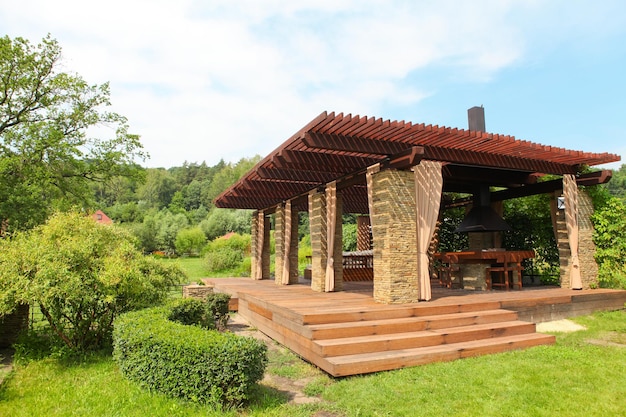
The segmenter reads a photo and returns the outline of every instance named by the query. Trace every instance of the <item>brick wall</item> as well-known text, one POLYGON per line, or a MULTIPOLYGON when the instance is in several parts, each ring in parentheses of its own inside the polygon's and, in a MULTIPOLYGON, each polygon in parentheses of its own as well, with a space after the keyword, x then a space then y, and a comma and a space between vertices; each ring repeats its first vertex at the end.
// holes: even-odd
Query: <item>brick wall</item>
MULTIPOLYGON (((275 276, 278 278, 274 281, 278 285, 283 285, 278 277, 282 277, 284 266, 284 258, 286 254, 285 223, 285 207, 279 207, 275 213, 275 276)), ((289 284, 293 284, 298 282, 298 212, 292 209, 291 218, 291 230, 289 254, 289 284)))
POLYGON ((285 216, 284 209, 280 207, 276 209, 274 216, 274 224, 275 228, 274 231, 275 253, 275 283, 280 285, 280 277, 282 277, 283 266, 284 246, 285 243, 284 238, 284 224, 285 216))
POLYGON ((310 233, 312 253, 311 274, 311 287, 313 291, 323 292, 325 287, 325 271, 327 260, 327 244, 326 225, 327 221, 326 212, 326 197, 324 192, 319 192, 309 195, 309 213, 310 233))
MULTIPOLYGON (((310 194, 309 205, 309 218, 312 254, 311 273, 311 287, 314 291, 323 292, 326 290, 325 285, 328 246, 327 231, 327 212, 326 197, 325 192, 310 194)), ((335 280, 334 290, 339 291, 343 290, 342 245, 342 200, 339 194, 336 202, 337 220, 335 230, 335 243, 333 252, 335 280)))
POLYGON ((418 302, 417 254, 416 235, 414 173, 406 171, 384 170, 373 175, 373 211, 371 218, 374 247, 374 299, 378 302, 388 304, 394 304, 418 302))
POLYGON ((213 286, 202 285, 192 284, 190 285, 183 286, 182 290, 182 294, 183 298, 192 298, 205 299, 209 294, 213 293, 213 286))

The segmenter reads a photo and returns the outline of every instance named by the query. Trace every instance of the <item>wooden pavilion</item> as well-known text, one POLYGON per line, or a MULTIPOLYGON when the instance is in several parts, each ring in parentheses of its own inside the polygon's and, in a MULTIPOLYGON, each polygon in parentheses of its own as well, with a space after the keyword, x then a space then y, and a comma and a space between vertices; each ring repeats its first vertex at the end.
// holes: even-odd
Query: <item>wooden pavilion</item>
MULTIPOLYGON (((579 218, 579 186, 595 185, 610 180, 611 171, 603 171, 581 174, 586 167, 617 161, 621 158, 614 154, 576 151, 538 144, 508 136, 484 132, 484 112, 482 106, 468 110, 470 124, 468 130, 323 112, 261 161, 238 182, 220 195, 215 202, 218 207, 256 210, 252 230, 252 278, 257 279, 269 278, 269 215, 274 213, 276 250, 275 281, 279 286, 297 282, 297 212, 309 210, 312 252, 312 289, 316 291, 336 291, 342 289, 341 213, 369 214, 373 241, 374 297, 376 301, 388 304, 408 303, 431 298, 428 250, 440 210, 442 192, 474 194, 473 205, 488 208, 506 199, 551 192, 556 198, 562 194, 567 201, 562 212, 568 241, 563 255, 563 284, 577 290, 589 285, 581 281, 578 241, 579 237, 579 218), (540 181, 547 174, 562 176, 562 180, 540 181)), ((493 241, 485 243, 485 238, 492 229, 477 225, 473 248, 479 250, 494 247, 493 241)), ((559 211, 554 209, 554 223, 557 228, 559 211)))
MULTIPOLYGON (((626 291, 588 289, 596 274, 589 216, 592 208, 589 198, 579 188, 609 181, 611 171, 583 172, 587 167, 621 160, 618 155, 567 150, 485 132, 483 108, 475 107, 468 111, 470 126, 468 130, 323 112, 281 145, 214 201, 217 207, 255 210, 252 227, 252 279, 208 279, 204 282, 235 297, 240 313, 260 330, 334 376, 352 375, 553 343, 555 337, 535 333, 535 323, 589 313, 596 310, 624 308, 626 291), (554 290, 508 291, 473 291, 432 288, 429 270, 434 255, 428 252, 445 191, 473 196, 450 204, 472 204, 472 208, 461 225, 470 234, 470 252, 450 254, 456 263, 465 258, 465 288, 488 289, 492 274, 508 277, 510 265, 519 266, 519 260, 498 249, 498 231, 507 226, 498 215, 502 200, 544 193, 551 194, 553 226, 558 237, 562 288, 554 290), (341 213, 368 214, 373 248, 373 283, 344 282, 341 213), (310 286, 298 282, 298 214, 301 210, 309 213, 312 253, 310 286), (274 215, 275 279, 270 283, 270 215, 274 215), (541 178, 549 174, 561 178, 547 181, 541 178)), ((516 282, 521 290, 521 275, 516 282)))

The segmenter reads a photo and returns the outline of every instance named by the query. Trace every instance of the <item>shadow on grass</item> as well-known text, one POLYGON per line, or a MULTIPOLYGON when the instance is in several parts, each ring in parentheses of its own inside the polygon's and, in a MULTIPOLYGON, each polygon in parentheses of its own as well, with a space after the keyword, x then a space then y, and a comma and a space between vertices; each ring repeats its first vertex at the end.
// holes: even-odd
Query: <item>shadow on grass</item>
POLYGON ((267 410, 279 407, 290 402, 290 393, 275 388, 260 384, 256 384, 253 388, 247 405, 259 410, 267 410))

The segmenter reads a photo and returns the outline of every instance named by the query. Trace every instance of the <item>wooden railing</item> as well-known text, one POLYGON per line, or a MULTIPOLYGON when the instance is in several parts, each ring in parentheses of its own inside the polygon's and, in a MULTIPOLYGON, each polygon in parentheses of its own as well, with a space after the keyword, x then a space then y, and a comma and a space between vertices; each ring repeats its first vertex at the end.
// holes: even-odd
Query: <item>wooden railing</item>
POLYGON ((373 251, 359 251, 357 252, 344 252, 342 261, 343 269, 343 281, 373 281, 373 251))

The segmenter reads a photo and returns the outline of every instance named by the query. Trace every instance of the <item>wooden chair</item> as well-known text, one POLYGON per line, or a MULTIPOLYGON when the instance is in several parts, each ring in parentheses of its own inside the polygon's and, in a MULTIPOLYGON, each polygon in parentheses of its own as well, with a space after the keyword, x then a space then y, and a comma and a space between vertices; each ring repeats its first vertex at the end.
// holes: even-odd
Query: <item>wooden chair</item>
POLYGON ((458 264, 452 264, 449 258, 445 257, 441 257, 441 264, 438 266, 437 271, 440 283, 442 287, 452 288, 456 286, 459 288, 463 288, 463 282, 460 268, 458 264))
POLYGON ((501 287, 508 291, 509 290, 517 285, 521 291, 522 287, 522 274, 523 268, 520 263, 510 264, 503 263, 505 264, 494 264, 490 267, 486 268, 486 278, 487 290, 491 290, 495 287, 501 287), (515 274, 517 277, 517 284, 514 280, 515 274))
POLYGON ((509 289, 509 272, 507 266, 495 264, 490 267, 486 268, 486 282, 487 290, 491 290, 495 287, 501 287, 508 291, 509 289))

